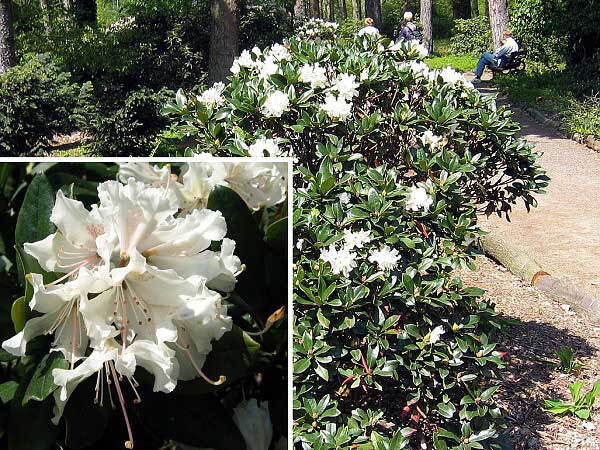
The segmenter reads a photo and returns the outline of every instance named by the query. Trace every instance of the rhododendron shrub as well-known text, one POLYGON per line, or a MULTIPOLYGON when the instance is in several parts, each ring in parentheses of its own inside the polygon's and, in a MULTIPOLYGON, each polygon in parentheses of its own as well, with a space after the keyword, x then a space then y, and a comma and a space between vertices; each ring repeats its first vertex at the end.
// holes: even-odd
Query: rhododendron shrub
POLYGON ((494 400, 503 363, 494 338, 504 325, 481 290, 464 286, 455 275, 456 269, 473 268, 480 232, 478 213, 507 215, 517 202, 535 206, 535 195, 543 192, 548 179, 537 164, 538 154, 517 136, 519 129, 509 110, 482 94, 453 69, 431 70, 423 60, 428 52, 417 42, 396 42, 369 36, 343 40, 305 36, 292 37, 284 46, 246 51, 233 65, 230 83, 222 90, 218 108, 182 92, 165 109, 196 144, 187 152, 248 156, 293 156, 296 160, 294 203, 294 440, 296 449, 438 449, 499 448, 503 417, 494 400))
POLYGON ((209 160, 171 166, 133 162, 112 166, 91 163, 81 173, 82 181, 67 175, 69 164, 34 167, 35 178, 24 175, 19 164, 1 166, 7 195, 18 181, 27 189, 15 223, 16 265, 5 267, 8 280, 17 275, 25 289, 12 305, 13 337, 3 330, 3 362, 8 362, 0 388, 3 403, 11 403, 8 431, 11 449, 48 448, 63 442, 70 448, 158 448, 169 439, 196 446, 237 449, 253 445, 242 413, 248 402, 268 415, 262 421, 270 432, 264 435, 265 449, 285 436, 285 426, 269 421, 269 410, 284 408, 286 330, 285 324, 287 215, 287 162, 239 163, 209 160), (32 432, 38 432, 34 446, 21 431, 38 414, 32 432), (215 429, 193 427, 193 422, 211 420, 215 429), (109 423, 119 420, 117 431, 106 434, 109 423), (257 381, 255 372, 261 373, 268 387, 257 381), (150 437, 147 428, 157 428, 150 437), (61 438, 63 424, 67 433, 61 438))

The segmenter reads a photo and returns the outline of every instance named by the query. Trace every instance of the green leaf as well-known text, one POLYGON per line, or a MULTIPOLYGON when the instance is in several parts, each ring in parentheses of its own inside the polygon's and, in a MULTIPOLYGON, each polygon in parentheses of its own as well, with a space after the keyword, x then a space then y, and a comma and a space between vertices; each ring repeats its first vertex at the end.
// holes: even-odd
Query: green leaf
POLYGON ((249 305, 258 310, 263 306, 265 280, 264 259, 264 243, 257 223, 251 212, 244 201, 232 190, 223 186, 218 186, 211 193, 208 200, 207 208, 220 211, 226 220, 227 228, 227 237, 233 239, 236 243, 235 253, 246 266, 246 270, 238 277, 236 291, 243 293, 243 297, 249 305))
POLYGON ((452 418, 456 412, 456 408, 453 403, 438 403, 437 407, 438 411, 443 417, 448 418, 452 418))
POLYGON ((0 384, 0 400, 5 404, 12 400, 19 386, 19 384, 15 381, 8 381, 0 384))
MULTIPOLYGON (((28 188, 18 215, 15 232, 15 242, 16 246, 22 248, 25 243, 38 241, 43 239, 55 231, 55 226, 50 220, 50 216, 54 205, 55 197, 55 193, 48 179, 45 175, 41 174, 34 178, 28 188)), ((24 258, 23 265, 31 268, 39 266, 33 257, 27 255, 23 252, 20 256, 24 258)), ((22 272, 22 267, 18 266, 20 280, 24 280, 25 273, 22 272)))
POLYGON ((28 303, 25 296, 23 296, 14 301, 12 305, 11 312, 11 318, 13 322, 15 331, 17 333, 21 332, 23 329, 27 320, 27 317, 29 313, 29 308, 28 303))
POLYGON ((270 244, 275 246, 286 246, 288 239, 288 221, 286 216, 272 223, 266 228, 265 233, 265 241, 270 244))
POLYGON ((30 400, 42 401, 55 391, 57 387, 54 383, 52 372, 55 368, 66 369, 69 367, 69 363, 63 357, 61 353, 57 352, 52 352, 44 357, 39 364, 28 386, 23 398, 23 405, 27 404, 30 400))

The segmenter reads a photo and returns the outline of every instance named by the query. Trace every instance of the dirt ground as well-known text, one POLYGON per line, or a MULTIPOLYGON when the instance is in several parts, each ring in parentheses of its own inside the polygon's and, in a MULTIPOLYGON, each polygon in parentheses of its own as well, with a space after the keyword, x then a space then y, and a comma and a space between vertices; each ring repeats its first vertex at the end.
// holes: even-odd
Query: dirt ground
POLYGON ((508 412, 508 434, 516 450, 600 450, 600 397, 596 402, 596 406, 590 421, 585 422, 579 419, 570 417, 558 417, 544 411, 544 399, 570 400, 568 384, 578 380, 585 380, 584 393, 600 376, 600 324, 593 323, 571 311, 569 307, 546 297, 488 258, 482 257, 477 262, 479 269, 475 272, 461 272, 460 276, 466 285, 477 286, 487 290, 486 295, 496 303, 499 311, 507 318, 518 320, 521 324, 512 326, 497 349, 508 352, 506 360, 508 364, 499 394, 500 405, 508 412), (555 353, 561 346, 569 346, 575 349, 577 360, 585 365, 578 373, 566 375, 555 364, 559 362, 555 353))

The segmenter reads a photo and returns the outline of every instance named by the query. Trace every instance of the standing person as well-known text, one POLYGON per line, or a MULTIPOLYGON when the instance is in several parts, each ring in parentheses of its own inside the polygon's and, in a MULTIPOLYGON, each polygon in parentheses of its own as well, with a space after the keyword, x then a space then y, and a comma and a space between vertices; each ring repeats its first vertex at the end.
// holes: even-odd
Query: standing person
POLYGON ((503 67, 507 62, 511 54, 519 51, 519 45, 512 36, 512 31, 509 29, 504 29, 503 36, 501 42, 503 45, 496 50, 495 53, 484 52, 479 61, 475 72, 476 78, 472 81, 475 83, 480 83, 485 67, 503 67))
POLYGON ((416 40, 420 42, 422 41, 422 34, 416 25, 412 22, 413 18, 413 13, 408 11, 404 13, 404 18, 403 25, 401 31, 401 39, 405 41, 416 40))
POLYGON ((374 22, 375 21, 371 18, 369 17, 365 19, 364 24, 365 25, 358 33, 359 36, 367 35, 374 36, 379 35, 379 30, 375 27, 373 26, 374 22))

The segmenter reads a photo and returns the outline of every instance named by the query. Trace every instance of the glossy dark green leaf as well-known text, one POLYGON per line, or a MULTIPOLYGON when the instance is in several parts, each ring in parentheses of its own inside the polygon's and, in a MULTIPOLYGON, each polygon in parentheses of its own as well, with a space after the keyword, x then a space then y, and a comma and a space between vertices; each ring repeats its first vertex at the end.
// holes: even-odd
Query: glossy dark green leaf
POLYGON ((11 317, 14 327, 16 334, 23 330, 29 313, 29 308, 28 303, 25 296, 23 296, 14 301, 12 305, 11 312, 11 317))
POLYGON ((0 400, 6 404, 12 400, 19 386, 19 384, 15 381, 8 381, 0 384, 0 400))
POLYGON ((57 387, 54 383, 52 372, 55 368, 65 369, 69 368, 69 364, 60 352, 52 352, 44 357, 39 363, 29 384, 24 395, 23 400, 24 405, 32 400, 42 401, 55 391, 57 387))
MULTIPOLYGON (((55 226, 50 220, 50 216, 54 205, 55 197, 55 192, 46 176, 41 173, 33 179, 28 188, 22 205, 18 215, 15 233, 15 242, 16 246, 22 249, 24 244, 28 242, 35 242, 43 239, 55 231, 55 226)), ((22 252, 23 266, 33 270, 39 266, 35 260, 30 256, 22 252)), ((24 276, 23 267, 19 266, 19 276, 22 281, 24 276)))
POLYGON ((209 209, 221 211, 226 221, 227 227, 227 237, 234 240, 236 244, 235 253, 247 268, 238 278, 236 290, 241 293, 248 304, 258 310, 262 304, 262 297, 264 286, 265 274, 263 257, 264 253, 264 243, 257 222, 245 202, 232 190, 223 186, 218 186, 211 192, 207 205, 209 209))

